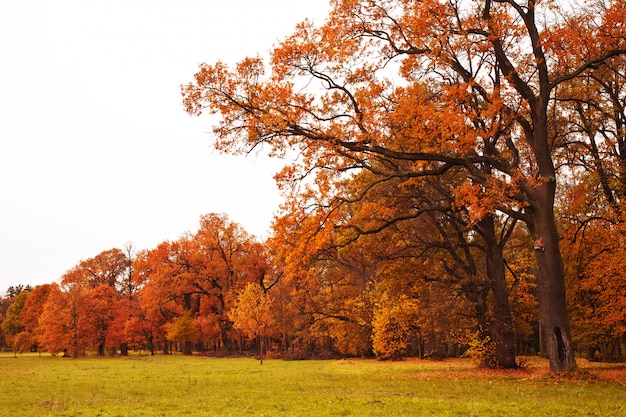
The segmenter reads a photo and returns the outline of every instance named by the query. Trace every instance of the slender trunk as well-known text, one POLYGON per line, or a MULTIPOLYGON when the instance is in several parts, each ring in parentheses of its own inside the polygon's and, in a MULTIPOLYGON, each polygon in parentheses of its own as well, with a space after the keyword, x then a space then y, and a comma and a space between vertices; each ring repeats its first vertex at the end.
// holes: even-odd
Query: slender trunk
POLYGON ((260 363, 261 365, 263 364, 264 356, 264 351, 263 346, 264 348, 264 340, 263 336, 259 334, 258 338, 259 338, 260 359, 260 363))
POLYGON ((492 295, 492 319, 489 327, 490 333, 495 345, 495 359, 498 367, 507 368, 517 368, 515 345, 516 340, 506 284, 505 266, 502 246, 496 238, 494 220, 493 216, 487 216, 478 223, 485 241, 486 267, 489 284, 492 295))
POLYGON ((152 336, 147 337, 148 349, 150 352, 151 356, 154 356, 155 354, 155 349, 152 336))
POLYGON ((77 358, 79 354, 79 336, 78 332, 77 327, 74 320, 73 327, 73 336, 72 345, 73 347, 71 356, 73 357, 71 358, 77 358))

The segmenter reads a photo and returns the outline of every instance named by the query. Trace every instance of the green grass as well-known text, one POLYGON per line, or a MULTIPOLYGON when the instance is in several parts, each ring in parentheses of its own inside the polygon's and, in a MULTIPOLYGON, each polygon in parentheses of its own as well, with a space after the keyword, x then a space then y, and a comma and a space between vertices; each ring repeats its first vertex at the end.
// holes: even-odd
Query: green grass
POLYGON ((463 360, 436 362, 423 361, 381 362, 370 360, 308 361, 267 360, 263 365, 252 359, 220 359, 199 357, 165 356, 97 359, 93 358, 73 359, 44 356, 1 354, 0 359, 0 416, 423 416, 626 416, 626 381, 619 382, 626 372, 618 365, 589 369, 568 378, 550 377, 541 361, 521 371, 478 371, 471 362, 463 360))

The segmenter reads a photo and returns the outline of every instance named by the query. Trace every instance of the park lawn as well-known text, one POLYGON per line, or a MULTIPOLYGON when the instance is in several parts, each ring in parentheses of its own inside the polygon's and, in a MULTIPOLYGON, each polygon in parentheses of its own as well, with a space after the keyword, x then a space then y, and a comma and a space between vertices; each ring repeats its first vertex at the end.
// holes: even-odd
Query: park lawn
POLYGON ((532 358, 525 369, 513 371, 480 370, 469 360, 383 362, 357 359, 317 361, 295 361, 267 360, 262 364, 251 358, 218 358, 173 356, 146 356, 74 359, 45 356, 1 354, 0 359, 0 416, 423 416, 626 416, 626 371, 623 365, 595 365, 580 360, 582 371, 571 375, 555 377, 547 373, 547 363, 532 358))

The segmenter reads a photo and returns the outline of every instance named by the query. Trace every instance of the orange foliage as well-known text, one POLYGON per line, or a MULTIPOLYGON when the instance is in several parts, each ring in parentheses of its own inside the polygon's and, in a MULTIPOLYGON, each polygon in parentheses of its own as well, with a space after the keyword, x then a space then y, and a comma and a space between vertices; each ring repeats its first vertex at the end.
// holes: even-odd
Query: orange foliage
POLYGON ((29 342, 28 346, 24 346, 25 350, 33 347, 38 348, 40 337, 41 337, 42 329, 39 323, 39 319, 42 313, 51 288, 51 284, 46 284, 35 287, 29 294, 25 302, 21 315, 22 322, 26 333, 27 333, 29 342))
POLYGON ((74 357, 87 349, 135 343, 167 348, 168 340, 205 350, 233 349, 247 339, 263 334, 294 356, 333 354, 396 356, 411 354, 443 354, 462 349, 475 331, 515 326, 517 342, 534 337, 537 321, 542 324, 553 371, 575 368, 563 289, 565 282, 554 206, 558 181, 569 197, 568 207, 560 207, 570 303, 577 340, 620 339, 626 331, 622 259, 625 234, 622 207, 626 199, 625 158, 620 153, 626 146, 623 100, 626 7, 623 1, 591 1, 575 9, 555 2, 478 1, 396 0, 334 0, 332 13, 320 28, 306 20, 272 50, 270 61, 250 56, 231 67, 221 62, 202 64, 191 82, 181 87, 184 107, 191 115, 218 114, 214 146, 221 151, 240 155, 260 148, 275 157, 296 156, 275 177, 286 198, 273 224, 273 236, 263 245, 222 214, 201 216, 199 230, 136 255, 113 248, 78 264, 63 276, 62 283, 32 294, 23 314, 25 333, 54 353, 66 348, 74 357))
POLYGON ((50 353, 54 354, 65 352, 75 358, 84 353, 89 344, 90 328, 88 319, 87 290, 81 286, 77 285, 62 287, 53 283, 45 304, 39 321, 43 331, 40 340, 41 345, 50 353))
POLYGON ((246 58, 232 70, 223 64, 202 65, 193 82, 182 87, 183 101, 189 114, 218 113, 221 121, 215 128, 217 149, 236 153, 267 145, 271 154, 282 155, 295 150, 301 157, 283 172, 282 179, 290 181, 311 178, 316 187, 307 187, 304 201, 328 204, 334 195, 340 197, 346 172, 366 169, 389 178, 441 176, 456 167, 470 180, 457 190, 456 205, 469 209, 473 222, 501 211, 527 223, 534 240, 542 243, 536 255, 543 331, 550 334, 557 329, 556 336, 547 338, 547 348, 554 371, 575 368, 564 293, 564 278, 554 208, 557 176, 555 147, 563 143, 554 139, 556 125, 548 112, 561 104, 554 100, 558 88, 615 57, 626 54, 626 42, 623 29, 624 5, 621 1, 593 2, 574 8, 550 2, 533 2, 522 5, 515 1, 490 2, 425 0, 377 1, 337 0, 327 22, 318 28, 306 21, 272 51, 272 60, 268 68, 260 58, 246 58), (536 16, 552 16, 544 22, 536 22, 536 16))

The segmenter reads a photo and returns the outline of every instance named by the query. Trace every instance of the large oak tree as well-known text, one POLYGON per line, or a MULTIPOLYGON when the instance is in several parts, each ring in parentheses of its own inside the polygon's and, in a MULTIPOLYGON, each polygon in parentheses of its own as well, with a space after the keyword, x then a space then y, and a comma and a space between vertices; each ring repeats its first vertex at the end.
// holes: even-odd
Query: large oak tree
POLYGON ((599 1, 573 7, 549 1, 473 0, 446 2, 434 0, 337 0, 326 23, 318 28, 306 21, 272 52, 271 74, 265 77, 265 65, 261 58, 247 58, 232 70, 222 63, 202 65, 193 82, 183 87, 184 102, 190 114, 199 114, 204 110, 222 115, 216 130, 218 149, 243 153, 266 144, 275 156, 296 150, 300 157, 280 175, 283 180, 299 180, 315 172, 316 191, 326 193, 351 169, 377 169, 372 160, 387 162, 389 176, 439 175, 456 166, 465 169, 468 181, 458 189, 458 202, 472 209, 477 220, 496 209, 526 222, 533 237, 538 273, 540 320, 552 371, 561 371, 575 368, 565 297, 564 274, 554 211, 557 178, 553 153, 558 145, 549 116, 557 87, 604 63, 609 58, 626 53, 624 23, 626 11, 623 1, 599 1), (566 50, 579 47, 582 59, 566 61, 566 50), (411 169, 398 173, 394 161, 411 161, 411 169), (584 31, 576 30, 582 21, 589 21, 584 31))

